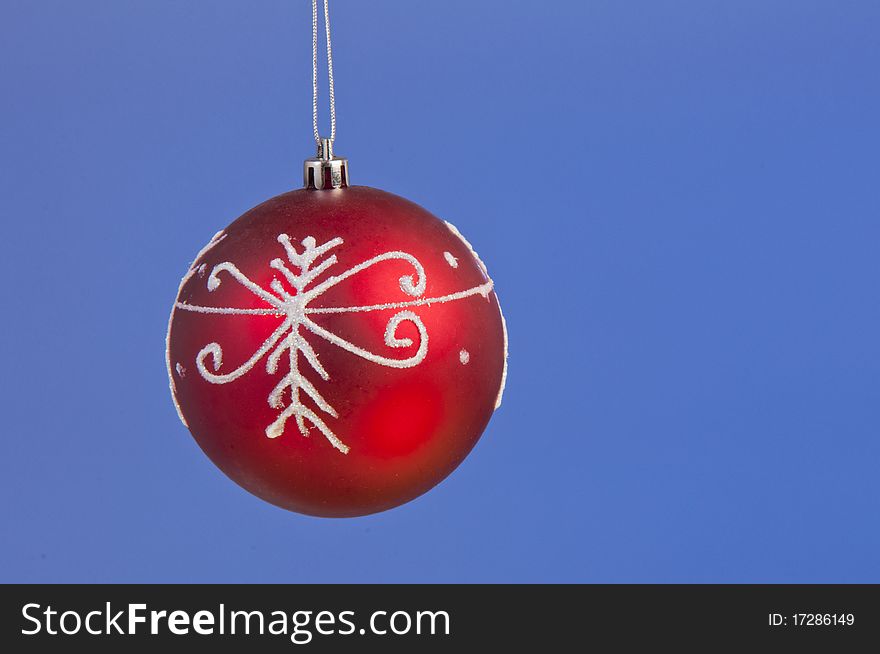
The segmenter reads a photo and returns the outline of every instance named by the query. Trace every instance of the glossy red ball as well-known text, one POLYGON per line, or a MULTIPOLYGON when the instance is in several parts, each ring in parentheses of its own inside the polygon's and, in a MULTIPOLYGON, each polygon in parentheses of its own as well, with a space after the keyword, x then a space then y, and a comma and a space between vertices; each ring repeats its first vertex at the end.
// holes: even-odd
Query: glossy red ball
POLYGON ((356 516, 389 509, 417 497, 444 479, 474 447, 500 400, 506 374, 506 330, 491 280, 471 247, 455 228, 399 196, 366 187, 350 187, 332 190, 303 189, 282 194, 250 210, 217 235, 199 254, 181 284, 169 324, 167 358, 172 393, 181 418, 205 453, 224 473, 253 494, 286 509, 319 516, 356 516))

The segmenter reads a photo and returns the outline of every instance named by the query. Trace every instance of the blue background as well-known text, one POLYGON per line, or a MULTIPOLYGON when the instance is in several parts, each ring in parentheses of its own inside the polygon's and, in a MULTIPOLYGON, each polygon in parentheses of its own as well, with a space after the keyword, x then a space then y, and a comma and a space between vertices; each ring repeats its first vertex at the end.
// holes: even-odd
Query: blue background
POLYGON ((880 297, 880 127, 880 4, 871 1, 485 2, 332 2, 339 128, 336 150, 351 158, 353 181, 402 194, 458 225, 476 246, 495 278, 511 331, 510 377, 504 404, 472 455, 445 483, 413 503, 378 516, 345 520, 312 519, 273 508, 236 487, 205 458, 178 420, 169 397, 163 353, 167 315, 188 262, 213 234, 252 205, 300 184, 302 159, 312 154, 309 2, 107 2, 4 2, 0 14, 0 204, 3 218, 3 287, 0 581, 223 581, 880 582, 880 297))

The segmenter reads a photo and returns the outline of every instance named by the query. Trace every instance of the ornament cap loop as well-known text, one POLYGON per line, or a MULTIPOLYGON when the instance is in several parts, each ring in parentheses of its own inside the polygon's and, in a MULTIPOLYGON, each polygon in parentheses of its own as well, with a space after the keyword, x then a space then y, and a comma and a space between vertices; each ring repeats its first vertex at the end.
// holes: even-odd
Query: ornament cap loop
POLYGON ((349 186, 348 173, 348 160, 343 157, 334 156, 331 139, 321 138, 318 143, 316 157, 304 161, 304 188, 320 190, 327 189, 339 189, 349 186))

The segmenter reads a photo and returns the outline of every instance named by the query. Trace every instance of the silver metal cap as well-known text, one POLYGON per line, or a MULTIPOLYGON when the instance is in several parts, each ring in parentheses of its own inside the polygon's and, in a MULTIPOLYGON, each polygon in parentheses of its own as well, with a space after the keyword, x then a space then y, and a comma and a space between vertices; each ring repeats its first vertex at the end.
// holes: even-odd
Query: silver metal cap
POLYGON ((348 159, 340 157, 334 157, 332 149, 332 141, 323 137, 318 144, 316 158, 304 160, 304 188, 320 189, 337 189, 349 186, 348 173, 348 159))

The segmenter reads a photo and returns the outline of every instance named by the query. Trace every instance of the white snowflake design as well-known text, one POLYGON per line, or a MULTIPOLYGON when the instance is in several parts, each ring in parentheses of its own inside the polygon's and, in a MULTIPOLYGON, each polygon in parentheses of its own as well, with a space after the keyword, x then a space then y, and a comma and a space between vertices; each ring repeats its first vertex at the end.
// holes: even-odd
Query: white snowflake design
MULTIPOLYGON (((250 372, 262 358, 266 357, 266 373, 276 375, 282 359, 287 354, 288 370, 268 396, 268 404, 281 412, 265 431, 267 437, 276 438, 284 432, 288 420, 293 417, 300 433, 308 437, 310 425, 320 431, 335 449, 345 454, 351 449, 338 438, 319 414, 303 403, 303 396, 308 396, 321 413, 336 419, 339 415, 303 373, 306 366, 327 383, 330 377, 305 334, 317 336, 349 352, 379 365, 395 368, 409 368, 419 365, 427 355, 429 338, 424 323, 412 308, 458 300, 477 295, 487 298, 494 285, 491 281, 460 292, 438 297, 423 297, 427 281, 424 267, 413 255, 399 251, 389 251, 367 260, 337 275, 331 275, 318 282, 319 278, 338 262, 335 254, 326 255, 343 244, 343 239, 335 238, 318 246, 315 237, 309 236, 301 240, 302 251, 298 251, 287 234, 281 234, 276 238, 286 252, 287 262, 277 257, 268 264, 281 275, 287 286, 276 276, 265 290, 246 276, 232 263, 227 261, 214 266, 207 280, 207 289, 214 292, 222 283, 221 273, 225 273, 267 304, 267 308, 210 307, 178 302, 174 306, 182 310, 208 314, 277 316, 284 319, 248 360, 229 372, 218 373, 224 362, 221 344, 213 342, 201 349, 196 358, 196 366, 203 379, 216 384, 227 384, 250 372), (399 277, 399 288, 414 300, 363 306, 335 307, 310 307, 311 302, 341 282, 382 262, 391 260, 404 261, 413 268, 413 274, 399 277), (411 322, 419 332, 419 344, 416 353, 403 359, 385 357, 357 346, 315 323, 310 315, 376 311, 399 310, 388 321, 384 335, 384 344, 390 348, 405 348, 413 345, 412 339, 398 337, 397 330, 402 322, 411 322)), ((203 274, 207 269, 202 265, 190 271, 184 282, 197 270, 203 274)))

